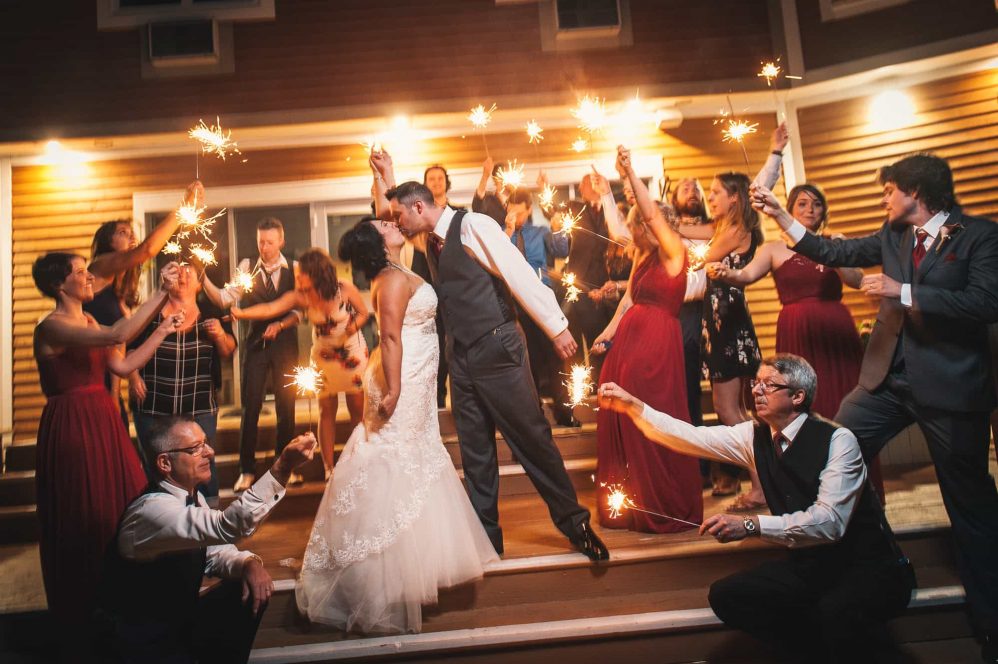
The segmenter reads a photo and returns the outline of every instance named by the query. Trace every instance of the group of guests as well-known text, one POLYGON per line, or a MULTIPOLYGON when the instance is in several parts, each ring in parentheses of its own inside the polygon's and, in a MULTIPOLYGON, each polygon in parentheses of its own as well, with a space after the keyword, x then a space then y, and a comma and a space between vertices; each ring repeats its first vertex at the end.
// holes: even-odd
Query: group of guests
MULTIPOLYGON (((371 356, 360 332, 370 313, 356 286, 338 279, 329 253, 315 247, 288 262, 280 220, 264 219, 257 228, 259 259, 242 264, 254 287, 216 286, 193 266, 165 265, 159 289, 138 307, 136 271, 160 250, 180 224, 172 213, 138 245, 127 223, 112 222, 99 230, 89 268, 83 257, 52 252, 35 262, 34 282, 57 306, 36 328, 35 351, 47 403, 38 434, 38 485, 42 564, 50 608, 61 625, 78 632, 97 606, 107 651, 127 661, 146 661, 155 652, 210 653, 193 637, 203 573, 243 581, 220 594, 239 616, 237 658, 245 658, 272 584, 257 556, 238 553, 230 543, 253 532, 312 455, 312 436, 294 438, 294 398, 282 377, 297 360, 297 325, 307 317, 313 328, 312 358, 325 372, 318 441, 329 480, 309 539, 297 592, 299 608, 310 619, 360 631, 419 631, 422 605, 435 601, 437 589, 480 578, 485 565, 503 553, 494 434, 498 428, 544 499, 557 528, 593 562, 610 557, 575 494, 541 409, 540 394, 553 396, 558 423, 574 424, 558 375, 586 343, 600 361, 597 504, 601 526, 670 533, 702 521, 701 530, 725 542, 756 534, 791 547, 791 559, 716 583, 710 601, 722 620, 792 649, 819 638, 836 662, 883 645, 882 623, 905 607, 915 579, 883 516, 882 492, 866 481, 882 444, 913 420, 926 432, 953 528, 969 602, 991 658, 998 621, 998 579, 990 564, 998 550, 998 495, 987 472, 988 414, 995 400, 985 325, 998 319, 998 230, 985 220, 961 215, 946 161, 927 155, 912 156, 880 171, 888 220, 878 235, 851 240, 821 237, 829 210, 822 189, 809 183, 789 191, 787 211, 772 194, 787 136, 783 126, 774 131, 771 156, 754 181, 739 173, 718 174, 706 195, 696 180, 680 180, 667 204, 654 199, 621 147, 616 162, 631 209, 621 212, 604 177, 592 172, 580 183, 581 200, 550 216, 555 232, 564 213, 589 232, 566 237, 531 222, 532 198, 522 190, 487 192, 489 160, 471 212, 449 206, 446 169, 429 167, 422 182, 396 183, 388 153, 371 154, 374 213, 344 236, 337 254, 369 279, 381 342, 371 356), (221 360, 237 345, 228 322, 202 313, 201 289, 207 302, 248 323, 243 355, 240 499, 218 512, 213 450, 221 360), (784 307, 778 321, 777 356, 763 362, 742 289, 772 271, 784 307), (719 514, 704 521, 699 456, 720 464, 712 477, 715 494, 735 493, 740 470, 748 469, 753 488, 732 507, 748 515, 719 514), (268 376, 276 396, 278 461, 257 480, 257 422, 268 376), (843 282, 882 299, 866 358, 841 295, 843 282), (445 396, 440 378, 446 371, 461 451, 464 489, 442 448, 434 410, 445 396), (555 258, 565 257, 586 290, 579 300, 559 302, 551 287, 555 258), (354 429, 333 472, 337 394, 344 392, 354 429), (164 587, 163 611, 144 611, 129 590, 146 577, 164 587), (128 377, 139 447, 132 447, 112 376, 128 377), (699 388, 700 365, 706 368, 721 426, 702 427, 699 388), (759 212, 775 218, 792 243, 762 243, 759 212), (619 488, 646 511, 611 511, 607 496, 619 488), (864 277, 856 268, 883 265, 885 274, 864 277), (792 628, 775 625, 773 616, 792 614, 792 628), (607 238, 629 246, 626 254, 608 250, 607 238)), ((184 202, 204 201, 203 187, 194 182, 184 202)))

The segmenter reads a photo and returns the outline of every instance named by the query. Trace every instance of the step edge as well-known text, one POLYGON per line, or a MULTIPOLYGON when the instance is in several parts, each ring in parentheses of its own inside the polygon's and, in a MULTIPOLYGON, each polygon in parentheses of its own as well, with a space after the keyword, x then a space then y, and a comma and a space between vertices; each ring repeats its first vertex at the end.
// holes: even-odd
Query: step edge
MULTIPOLYGON (((254 649, 248 661, 258 663, 291 663, 383 657, 387 655, 396 655, 467 650, 481 648, 545 643, 561 640, 602 638, 661 631, 719 628, 724 625, 709 608, 700 608, 531 623, 485 627, 312 644, 254 649)), ((965 599, 964 587, 953 585, 914 590, 908 609, 961 605, 965 599)))

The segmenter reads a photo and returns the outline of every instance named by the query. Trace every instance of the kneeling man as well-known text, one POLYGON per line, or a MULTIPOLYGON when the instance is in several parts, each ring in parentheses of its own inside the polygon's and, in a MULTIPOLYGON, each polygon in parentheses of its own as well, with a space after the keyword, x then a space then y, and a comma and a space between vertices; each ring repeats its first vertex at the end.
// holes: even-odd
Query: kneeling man
POLYGON ((722 622, 779 646, 793 657, 819 661, 823 655, 836 662, 871 661, 885 642, 885 622, 905 609, 915 584, 913 570, 897 544, 875 493, 871 490, 858 441, 850 431, 808 412, 818 387, 814 370, 803 358, 781 353, 762 362, 751 390, 760 422, 747 421, 734 426, 695 427, 651 408, 612 382, 599 387, 600 405, 630 415, 647 437, 678 452, 757 469, 770 513, 751 516, 719 514, 705 520, 700 530, 728 543, 753 535, 788 547, 790 556, 719 580, 710 586, 709 603, 722 622))

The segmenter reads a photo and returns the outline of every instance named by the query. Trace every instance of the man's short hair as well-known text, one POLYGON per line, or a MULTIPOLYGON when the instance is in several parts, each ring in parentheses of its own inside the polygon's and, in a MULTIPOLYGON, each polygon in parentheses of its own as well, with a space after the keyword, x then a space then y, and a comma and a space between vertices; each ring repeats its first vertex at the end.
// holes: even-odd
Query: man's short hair
POLYGON ((283 237, 284 231, 284 227, 282 222, 275 217, 265 217, 258 222, 257 226, 257 230, 269 230, 274 229, 278 230, 283 237))
POLYGON ((951 168, 946 160, 928 153, 918 153, 904 158, 879 170, 877 180, 880 185, 885 185, 889 182, 909 196, 914 196, 924 204, 930 213, 934 214, 943 211, 949 211, 957 204, 951 168))
POLYGON ((155 456, 174 449, 176 445, 173 435, 173 430, 177 425, 185 423, 196 423, 191 415, 170 415, 170 416, 154 418, 148 430, 147 440, 146 444, 155 456))
POLYGON ((427 187, 421 183, 414 181, 408 181, 388 190, 385 194, 386 199, 390 201, 395 200, 407 207, 411 207, 414 202, 418 200, 429 206, 435 206, 433 195, 427 187))
POLYGON ((427 167, 424 171, 423 184, 426 184, 428 173, 432 170, 439 170, 443 172, 445 179, 445 191, 449 192, 452 186, 447 169, 442 164, 434 164, 427 167))
POLYGON ((529 210, 532 206, 532 196, 528 191, 521 189, 514 189, 507 199, 507 205, 518 204, 524 204, 529 210))
POLYGON ((809 411, 816 395, 817 389, 817 378, 815 370, 803 357, 789 353, 779 353, 763 360, 762 364, 773 368, 783 376, 791 393, 799 390, 804 392, 804 400, 797 409, 800 413, 809 411))

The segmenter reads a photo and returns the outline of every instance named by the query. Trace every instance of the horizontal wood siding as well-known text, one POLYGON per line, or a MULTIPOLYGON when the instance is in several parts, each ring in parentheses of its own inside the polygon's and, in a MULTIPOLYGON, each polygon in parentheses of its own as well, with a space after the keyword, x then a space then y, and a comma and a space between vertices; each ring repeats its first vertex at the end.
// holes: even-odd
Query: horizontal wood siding
POLYGON ((202 117, 325 109, 311 119, 323 120, 423 112, 451 112, 499 98, 543 97, 545 105, 573 99, 576 90, 623 89, 742 79, 745 89, 755 89, 757 64, 773 54, 767 3, 731 0, 691 3, 680 0, 630 0, 634 45, 612 49, 554 53, 542 51, 537 2, 499 5, 493 0, 335 0, 277 0, 275 21, 233 24, 235 73, 155 80, 141 78, 138 31, 97 32, 94 1, 59 3, 59 20, 53 20, 50 3, 8 3, 0 27, 0 58, 6 98, 17 102, 6 104, 0 140, 71 135, 73 126, 100 125, 113 134, 129 132, 116 124, 155 121, 163 128, 183 129, 202 117))
MULTIPOLYGON (((13 172, 14 306, 14 441, 33 440, 44 402, 33 357, 31 339, 37 319, 51 308, 52 303, 35 290, 30 274, 31 264, 39 254, 54 250, 68 250, 88 255, 91 236, 101 221, 131 216, 133 192, 176 188, 179 192, 194 175, 194 157, 164 157, 88 163, 86 175, 69 177, 50 166, 16 167, 13 172)), ((248 162, 201 160, 201 178, 206 183, 209 203, 212 187, 348 177, 367 173, 363 150, 357 145, 332 146, 247 152, 248 162)), ((668 133, 652 132, 634 141, 634 150, 663 155, 672 178, 688 175, 699 177, 707 187, 715 171, 746 170, 738 148, 721 142, 718 130, 709 120, 694 120, 668 133)), ((551 162, 576 160, 568 147, 577 132, 567 130, 551 130, 535 152, 522 133, 489 135, 490 152, 497 160, 519 158, 529 164, 536 161, 551 162)), ((479 136, 443 138, 424 145, 425 163, 441 162, 453 168, 478 166, 483 158, 479 136)), ((747 142, 753 173, 765 160, 772 117, 747 118, 759 122, 762 131, 747 142)), ((752 306, 768 307, 763 286, 752 306)), ((605 140, 596 142, 599 153, 605 155, 614 147, 605 140)))
MULTIPOLYGON (((807 179, 824 187, 829 200, 830 217, 829 232, 862 237, 881 228, 884 218, 880 205, 881 187, 875 183, 876 169, 914 152, 930 151, 949 160, 954 173, 956 192, 967 213, 998 220, 998 70, 941 80, 903 90, 913 100, 917 113, 914 125, 896 131, 876 133, 869 129, 867 111, 871 99, 864 97, 803 109, 798 111, 807 179)), ((847 287, 844 298, 857 322, 875 317, 879 301, 847 287)))

